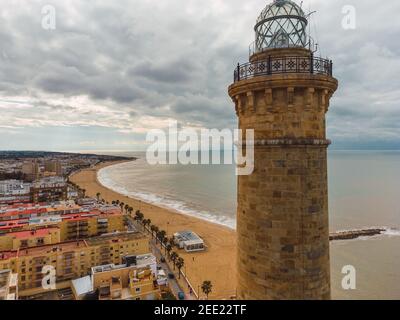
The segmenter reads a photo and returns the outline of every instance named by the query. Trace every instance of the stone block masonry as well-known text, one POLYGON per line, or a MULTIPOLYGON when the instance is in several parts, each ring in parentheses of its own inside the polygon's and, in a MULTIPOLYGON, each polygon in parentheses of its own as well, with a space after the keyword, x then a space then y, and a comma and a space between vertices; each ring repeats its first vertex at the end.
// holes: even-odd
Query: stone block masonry
MULTIPOLYGON (((289 73, 258 76, 236 82, 229 87, 229 94, 234 102, 240 130, 254 129, 255 137, 255 169, 252 175, 238 177, 238 203, 237 220, 238 256, 237 294, 239 299, 254 299, 258 300, 271 299, 330 299, 329 226, 327 176, 327 148, 331 142, 326 139, 326 126, 325 115, 329 108, 329 100, 337 88, 337 80, 328 75, 304 73, 289 73)), ((306 49, 281 49, 275 49, 251 57, 251 61, 265 58, 268 54, 310 56, 311 52, 306 49)))

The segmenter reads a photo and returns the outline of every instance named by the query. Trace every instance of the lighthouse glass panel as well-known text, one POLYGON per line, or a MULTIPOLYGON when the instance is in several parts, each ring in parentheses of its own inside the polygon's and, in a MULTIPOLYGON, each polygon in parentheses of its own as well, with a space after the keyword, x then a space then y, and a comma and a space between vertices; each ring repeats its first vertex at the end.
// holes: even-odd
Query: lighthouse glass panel
POLYGON ((261 13, 254 28, 256 33, 255 48, 257 52, 267 48, 301 47, 307 47, 307 37, 306 30, 308 22, 306 16, 300 6, 292 1, 284 0, 275 0, 272 4, 268 5, 261 13))

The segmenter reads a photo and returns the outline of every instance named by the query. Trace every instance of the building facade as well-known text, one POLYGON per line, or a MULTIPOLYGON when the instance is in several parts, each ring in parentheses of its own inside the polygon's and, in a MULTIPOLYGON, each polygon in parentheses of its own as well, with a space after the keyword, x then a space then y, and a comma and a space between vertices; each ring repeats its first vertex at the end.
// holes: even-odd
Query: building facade
POLYGON ((29 194, 31 186, 31 184, 18 180, 2 180, 4 181, 0 181, 0 196, 12 196, 25 195, 29 194))
POLYGON ((21 248, 32 247, 38 245, 48 244, 86 238, 116 232, 123 232, 127 230, 125 223, 124 217, 119 211, 114 213, 110 212, 105 213, 97 211, 90 212, 60 215, 51 215, 47 216, 23 219, 4 221, 0 221, 0 251, 9 250, 14 250, 21 248))
POLYGON ((33 247, 32 248, 20 249, 0 252, 0 269, 8 269, 18 274, 18 288, 21 295, 29 295, 39 293, 45 291, 42 287, 42 281, 45 274, 43 271, 45 266, 55 269, 56 283, 60 285, 71 280, 85 276, 91 272, 91 266, 111 264, 119 265, 123 263, 123 257, 130 255, 140 255, 150 252, 149 241, 147 237, 143 234, 138 232, 126 232, 97 237, 88 239, 33 247))
POLYGON ((30 181, 34 181, 39 178, 40 172, 40 168, 38 163, 37 160, 33 160, 23 163, 21 170, 24 175, 25 175, 27 180, 30 181))
POLYGON ((99 300, 155 300, 160 298, 163 286, 158 276, 157 262, 155 256, 151 254, 131 256, 124 257, 123 264, 117 265, 113 264, 93 267, 89 278, 78 279, 72 283, 72 290, 76 299, 81 300, 85 295, 80 288, 85 287, 94 293, 99 300), (84 286, 80 285, 80 281, 89 283, 84 286))
POLYGON ((18 300, 18 275, 14 273, 10 270, 6 269, 7 270, 0 270, 0 300, 18 300))

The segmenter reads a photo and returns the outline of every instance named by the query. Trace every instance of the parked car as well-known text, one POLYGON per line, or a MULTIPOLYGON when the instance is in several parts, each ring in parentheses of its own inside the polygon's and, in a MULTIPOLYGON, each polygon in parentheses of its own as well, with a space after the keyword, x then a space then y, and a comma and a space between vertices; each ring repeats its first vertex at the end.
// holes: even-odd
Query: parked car
POLYGON ((185 296, 184 292, 179 292, 178 295, 179 300, 185 300, 185 296))
POLYGON ((168 276, 169 279, 174 279, 175 277, 175 275, 173 273, 169 273, 168 276))

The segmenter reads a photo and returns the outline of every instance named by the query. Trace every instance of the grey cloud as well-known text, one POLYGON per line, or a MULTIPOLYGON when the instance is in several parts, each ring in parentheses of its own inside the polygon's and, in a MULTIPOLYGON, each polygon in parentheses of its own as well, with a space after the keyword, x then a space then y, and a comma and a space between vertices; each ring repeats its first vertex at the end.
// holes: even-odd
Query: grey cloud
POLYGON ((191 62, 186 60, 180 61, 170 61, 162 65, 157 65, 153 62, 149 61, 147 62, 143 62, 129 71, 131 77, 139 76, 150 80, 156 82, 164 82, 172 84, 177 84, 191 80, 193 80, 193 76, 196 70, 195 65, 194 66, 195 61, 191 62))
MULTIPOLYGON (((139 119, 146 116, 177 119, 181 122, 211 127, 229 127, 237 125, 232 103, 227 96, 227 87, 232 81, 232 75, 236 62, 246 62, 249 43, 253 41, 253 27, 257 16, 268 1, 250 0, 245 3, 239 0, 186 2, 175 0, 149 2, 137 0, 102 1, 90 0, 53 1, 57 11, 57 30, 46 31, 41 28, 41 7, 49 2, 42 0, 33 1, 21 0, 19 6, 9 2, 2 3, 2 9, 5 13, 0 21, 0 96, 28 96, 45 102, 47 98, 72 99, 64 105, 57 103, 42 104, 43 108, 52 109, 57 118, 62 111, 71 122, 81 123, 79 117, 73 118, 74 96, 89 96, 89 103, 106 108, 110 126, 121 124, 113 118, 139 119)), ((362 135, 369 139, 384 136, 391 140, 398 132, 395 119, 399 119, 400 81, 400 44, 396 41, 400 28, 400 20, 394 16, 400 11, 400 1, 390 0, 379 6, 371 2, 360 0, 353 1, 357 14, 357 30, 346 31, 341 27, 342 7, 349 1, 341 0, 335 1, 309 0, 303 6, 318 10, 314 17, 317 33, 311 20, 311 28, 320 46, 322 55, 333 59, 335 76, 339 79, 341 85, 332 102, 328 118, 329 135, 334 140, 357 138, 362 135)), ((96 110, 81 110, 87 123, 96 122, 96 110)), ((23 113, 15 111, 13 118, 35 118, 34 110, 23 113)), ((9 110, 7 121, 12 121, 13 117, 9 110)))

